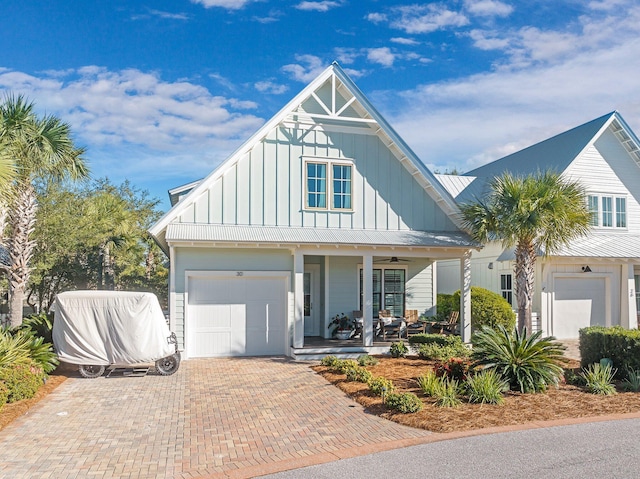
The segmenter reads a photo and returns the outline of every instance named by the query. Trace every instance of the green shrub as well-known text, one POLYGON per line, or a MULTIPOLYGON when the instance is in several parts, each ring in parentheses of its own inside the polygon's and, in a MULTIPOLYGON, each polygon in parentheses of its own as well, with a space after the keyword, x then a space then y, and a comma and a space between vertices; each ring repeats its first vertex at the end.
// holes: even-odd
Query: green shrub
POLYGON ((374 366, 378 364, 378 359, 374 357, 367 354, 363 354, 363 355, 358 356, 357 361, 360 366, 374 366))
POLYGON ((434 397, 438 395, 442 389, 443 383, 443 378, 436 375, 435 371, 429 369, 423 376, 419 377, 417 381, 419 386, 422 390, 425 395, 430 397, 434 397))
POLYGON ((627 372, 627 378, 623 381, 622 386, 625 391, 634 392, 640 392, 640 370, 631 370, 627 372))
POLYGON ((321 361, 321 365, 332 368, 335 367, 339 360, 335 355, 330 355, 323 357, 321 361))
POLYGON ((396 342, 394 342, 390 347, 390 355, 394 358, 396 358, 405 357, 408 352, 408 348, 404 342, 400 341, 396 342))
POLYGON ((392 381, 383 377, 376 377, 369 380, 368 385, 370 391, 376 395, 380 396, 388 394, 395 392, 395 387, 392 381))
POLYGON ((373 377, 372 373, 363 367, 355 367, 347 370, 346 375, 348 381, 353 381, 357 382, 368 383, 373 377))
POLYGON ((619 376, 624 377, 628 371, 640 369, 640 329, 628 330, 619 326, 611 327, 593 326, 579 330, 580 345, 581 365, 584 369, 590 364, 599 362, 603 357, 612 359, 614 368, 616 368, 619 376))
POLYGON ((6 384, 2 381, 0 381, 0 412, 4 406, 8 401, 9 396, 10 392, 9 389, 6 384))
POLYGON ((508 389, 508 385, 504 379, 493 369, 489 369, 469 375, 466 379, 464 386, 465 390, 470 402, 474 403, 489 404, 502 404, 504 401, 503 396, 503 392, 508 389))
POLYGON ((469 360, 465 358, 451 358, 444 361, 438 361, 435 365, 434 370, 436 375, 440 377, 445 377, 459 381, 463 381, 469 372, 471 364, 469 360))
POLYGON ((30 359, 30 349, 26 346, 25 335, 21 333, 20 334, 12 335, 10 331, 5 329, 0 329, 0 367, 7 366, 19 363, 27 363, 30 359))
POLYGON ((44 337, 37 336, 34 332, 27 330, 17 333, 24 336, 24 344, 28 351, 30 359, 47 374, 51 373, 58 366, 59 362, 58 356, 54 351, 52 343, 45 342, 44 337))
POLYGON ((572 369, 565 369, 563 374, 566 384, 568 384, 581 387, 585 386, 584 378, 581 374, 577 373, 572 369))
POLYGON ((33 314, 25 317, 19 329, 22 330, 26 329, 32 331, 36 337, 40 337, 44 338, 44 342, 53 344, 52 336, 53 318, 45 313, 41 313, 39 314, 33 314))
POLYGON ((502 325, 495 329, 485 326, 472 337, 473 348, 472 353, 475 366, 482 366, 493 369, 504 379, 508 382, 511 389, 523 392, 537 392, 544 391, 549 385, 557 385, 563 373, 562 365, 564 361, 563 353, 565 348, 552 337, 541 338, 542 331, 527 336, 526 328, 522 334, 515 329, 510 333, 502 325))
POLYGON ((585 381, 587 391, 593 394, 606 395, 611 395, 616 394, 616 391, 612 381, 616 371, 609 365, 603 366, 599 363, 594 363, 583 369, 582 375, 585 381))
POLYGON ((391 393, 386 395, 385 404, 390 408, 405 414, 417 412, 421 410, 423 406, 422 402, 414 393, 391 393))
POLYGON ((32 363, 27 362, 25 363, 19 363, 0 367, 0 383, 4 383, 9 392, 7 400, 10 403, 25 399, 28 399, 34 396, 44 381, 44 371, 32 363))
POLYGON ((455 407, 461 404, 461 401, 458 396, 460 392, 459 382, 457 380, 445 377, 441 377, 441 386, 434 396, 437 405, 441 407, 455 407))
POLYGON ((344 360, 338 360, 338 362, 336 362, 335 369, 342 374, 346 374, 350 369, 358 368, 358 363, 354 360, 346 359, 344 360))
POLYGON ((442 361, 448 360, 455 357, 469 357, 471 352, 466 346, 462 345, 460 347, 450 346, 441 346, 433 343, 431 344, 420 344, 417 350, 418 356, 423 359, 430 359, 442 361))
POLYGON ((461 337, 456 335, 449 335, 435 334, 421 333, 409 337, 408 342, 413 347, 418 347, 423 344, 435 344, 441 346, 466 347, 462 341, 461 337))
POLYGON ((459 295, 458 298, 458 302, 455 302, 454 295, 450 294, 437 294, 437 298, 436 309, 437 310, 436 317, 437 321, 446 321, 452 311, 459 311, 459 295))
MULTIPOLYGON (((509 303, 499 294, 483 288, 471 286, 471 325, 472 331, 480 330, 484 325, 494 329, 502 325, 506 330, 511 330, 515 327, 516 321, 516 315, 509 303)), ((454 302, 459 305, 460 297, 460 291, 453 293, 454 302)), ((455 310, 459 310, 460 306, 456 306, 455 310)))

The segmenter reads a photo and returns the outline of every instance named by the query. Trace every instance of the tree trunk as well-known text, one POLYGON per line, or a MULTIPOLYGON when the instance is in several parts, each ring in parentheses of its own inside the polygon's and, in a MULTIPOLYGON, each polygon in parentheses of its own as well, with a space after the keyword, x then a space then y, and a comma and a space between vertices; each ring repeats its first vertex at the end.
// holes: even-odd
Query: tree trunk
POLYGON ((29 262, 32 256, 35 243, 30 237, 35 228, 37 206, 35 188, 29 183, 17 186, 15 201, 9 212, 9 219, 11 230, 9 245, 11 264, 9 272, 9 310, 11 327, 21 326, 23 318, 23 306, 25 290, 29 280, 30 272, 29 262))
POLYGON ((529 335, 532 331, 532 302, 534 290, 536 253, 533 244, 526 242, 521 242, 516 246, 515 259, 516 294, 518 306, 518 330, 522 333, 525 328, 529 335))

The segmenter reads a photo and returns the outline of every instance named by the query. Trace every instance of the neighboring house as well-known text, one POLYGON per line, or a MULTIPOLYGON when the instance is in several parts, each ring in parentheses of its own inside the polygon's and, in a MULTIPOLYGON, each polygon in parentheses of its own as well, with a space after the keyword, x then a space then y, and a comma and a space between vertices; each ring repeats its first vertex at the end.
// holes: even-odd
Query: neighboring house
MULTIPOLYGON (((338 314, 364 310, 364 334, 360 344, 366 348, 373 344, 373 319, 381 308, 400 316, 407 309, 417 309, 422 314, 434 314, 436 298, 435 260, 462 257, 468 272, 472 241, 456 224, 457 203, 374 108, 337 64, 332 64, 205 179, 171 190, 172 208, 149 230, 170 258, 170 322, 187 357, 242 355, 295 355, 309 337, 330 337, 329 321, 338 314)), ((469 335, 470 307, 461 316, 466 320, 463 335, 469 335)), ((469 306, 469 286, 467 280, 464 298, 469 306)))
MULTIPOLYGON (((460 176, 438 175, 439 179, 460 205, 483 196, 489 180, 508 171, 518 176, 552 169, 570 180, 577 180, 586 188, 588 205, 592 213, 592 232, 586 237, 573 242, 553 256, 541 257, 537 260, 535 291, 533 303, 534 327, 562 339, 578 337, 579 328, 593 325, 637 327, 640 308, 640 166, 640 143, 618 112, 613 112, 460 176)), ((497 242, 472 253, 472 284, 500 293, 516 308, 513 251, 505 251, 497 242)), ((446 261, 438 264, 438 292, 450 293, 459 287, 459 265, 455 262, 446 261)))

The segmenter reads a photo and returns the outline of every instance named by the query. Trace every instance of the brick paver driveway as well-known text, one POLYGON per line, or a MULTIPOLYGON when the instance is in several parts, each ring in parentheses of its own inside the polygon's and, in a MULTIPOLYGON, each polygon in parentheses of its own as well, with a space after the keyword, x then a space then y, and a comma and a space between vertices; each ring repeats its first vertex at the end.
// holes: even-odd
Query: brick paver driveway
POLYGON ((30 412, 0 432, 0 478, 150 478, 247 477, 419 442, 428 432, 401 426, 366 413, 362 408, 309 369, 308 365, 279 358, 249 358, 245 359, 213 359, 184 361, 176 375, 168 377, 149 375, 145 377, 103 377, 91 380, 74 377, 69 379, 30 412))

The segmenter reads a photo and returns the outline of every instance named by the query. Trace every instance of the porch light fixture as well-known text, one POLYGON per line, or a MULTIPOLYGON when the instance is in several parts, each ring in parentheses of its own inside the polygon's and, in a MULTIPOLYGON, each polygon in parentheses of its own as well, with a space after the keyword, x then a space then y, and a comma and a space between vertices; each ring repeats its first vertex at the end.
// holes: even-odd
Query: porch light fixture
POLYGON ((582 272, 587 273, 592 272, 591 268, 587 265, 588 266, 584 266, 581 268, 582 272))
POLYGON ((493 262, 489 262, 488 265, 488 269, 493 269, 494 265, 493 262))

